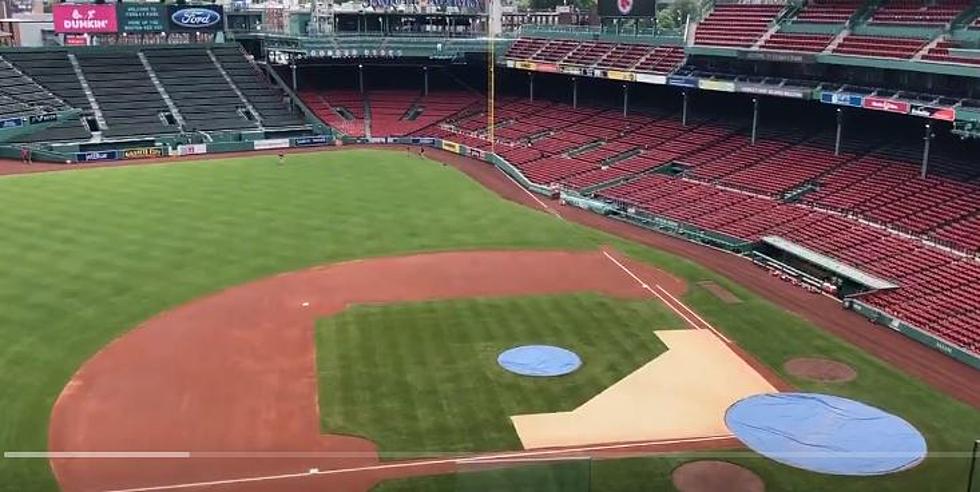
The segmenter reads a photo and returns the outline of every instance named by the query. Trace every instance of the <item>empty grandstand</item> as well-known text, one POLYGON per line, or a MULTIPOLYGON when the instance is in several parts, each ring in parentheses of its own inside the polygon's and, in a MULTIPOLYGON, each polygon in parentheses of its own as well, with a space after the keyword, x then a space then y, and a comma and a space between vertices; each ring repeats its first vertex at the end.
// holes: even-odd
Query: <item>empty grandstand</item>
POLYGON ((55 97, 50 99, 82 110, 82 117, 36 133, 18 137, 26 141, 39 142, 65 141, 84 142, 98 135, 99 139, 137 138, 214 131, 231 131, 304 128, 307 124, 287 99, 284 91, 278 88, 247 58, 238 45, 84 48, 80 49, 46 48, 24 51, 12 51, 3 54, 11 69, 35 80, 55 97))

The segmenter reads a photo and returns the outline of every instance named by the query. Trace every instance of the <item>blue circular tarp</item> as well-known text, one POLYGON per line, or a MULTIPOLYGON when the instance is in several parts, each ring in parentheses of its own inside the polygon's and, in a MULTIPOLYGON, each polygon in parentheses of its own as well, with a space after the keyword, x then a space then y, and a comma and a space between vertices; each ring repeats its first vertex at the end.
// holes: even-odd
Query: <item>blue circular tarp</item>
POLYGON ((755 395, 736 402, 726 412, 726 424, 739 440, 755 452, 786 465, 825 474, 861 476, 881 475, 900 471, 914 466, 923 460, 928 449, 921 433, 905 420, 879 409, 853 400, 829 395, 802 393, 775 393, 755 395))
POLYGON ((560 376, 576 371, 583 363, 576 353, 559 347, 544 345, 526 345, 512 348, 500 353, 497 360, 500 366, 511 372, 526 376, 541 377, 560 376))

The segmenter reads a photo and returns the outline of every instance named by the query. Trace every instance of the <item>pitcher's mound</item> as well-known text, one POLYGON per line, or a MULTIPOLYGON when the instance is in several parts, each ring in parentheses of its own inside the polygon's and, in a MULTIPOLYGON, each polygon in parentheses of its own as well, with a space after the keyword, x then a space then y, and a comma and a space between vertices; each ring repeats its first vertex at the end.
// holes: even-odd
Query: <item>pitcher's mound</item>
POLYGON ((819 358, 795 358, 788 361, 784 364, 784 369, 793 376, 808 380, 820 382, 845 382, 853 380, 857 377, 857 373, 853 368, 846 364, 831 360, 819 358))
POLYGON ((679 492, 716 492, 720 491, 733 492, 765 492, 765 485, 761 478, 753 472, 743 467, 723 461, 695 461, 680 466, 672 472, 672 483, 679 492))

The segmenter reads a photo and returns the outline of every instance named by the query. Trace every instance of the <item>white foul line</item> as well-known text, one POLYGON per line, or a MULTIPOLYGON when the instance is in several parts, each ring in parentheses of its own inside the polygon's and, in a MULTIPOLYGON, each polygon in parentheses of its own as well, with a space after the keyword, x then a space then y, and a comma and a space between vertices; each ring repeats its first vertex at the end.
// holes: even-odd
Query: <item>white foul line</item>
POLYGON ((666 299, 654 290, 620 262, 603 250, 603 254, 611 261, 631 277, 638 282, 641 287, 649 292, 656 297, 679 316, 682 318, 696 330, 703 329, 673 305, 666 299))
POLYGON ((638 448, 656 445, 663 445, 713 441, 731 439, 731 435, 692 438, 603 445, 575 448, 566 448, 546 450, 494 454, 469 458, 450 458, 433 460, 363 466, 359 467, 325 470, 311 469, 304 472, 230 479, 122 489, 108 490, 104 492, 146 492, 248 483, 272 481, 323 475, 329 475, 392 469, 421 467, 444 464, 465 463, 479 463, 484 460, 492 463, 494 459, 500 459, 541 456, 632 448, 638 448))
POLYGON ((726 343, 731 344, 731 340, 729 339, 691 309, 661 286, 657 284, 653 285, 667 296, 674 302, 697 319, 703 326, 697 324, 656 291, 620 262, 605 251, 602 253, 611 261, 641 285, 640 286, 654 295, 677 314, 691 325, 695 329, 704 329, 706 328, 726 343))
POLYGON ((705 320, 699 315, 685 304, 660 286, 658 284, 656 287, 682 307, 702 323, 706 327, 716 335, 728 344, 733 343, 728 338, 714 327, 709 322, 705 320))

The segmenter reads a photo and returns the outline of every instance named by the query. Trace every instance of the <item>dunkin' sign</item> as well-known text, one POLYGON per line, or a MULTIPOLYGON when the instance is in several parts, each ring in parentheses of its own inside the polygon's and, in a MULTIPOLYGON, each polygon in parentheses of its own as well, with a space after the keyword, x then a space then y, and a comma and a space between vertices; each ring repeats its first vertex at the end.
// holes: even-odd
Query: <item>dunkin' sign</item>
POLYGON ((53 8, 54 27, 56 33, 117 33, 117 21, 115 5, 109 4, 55 4, 53 8))

